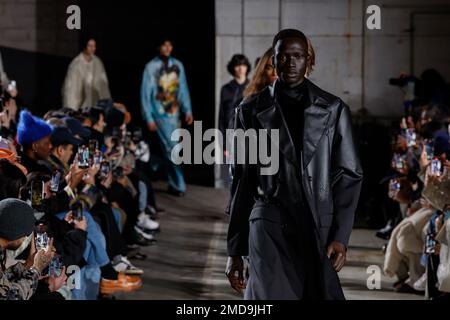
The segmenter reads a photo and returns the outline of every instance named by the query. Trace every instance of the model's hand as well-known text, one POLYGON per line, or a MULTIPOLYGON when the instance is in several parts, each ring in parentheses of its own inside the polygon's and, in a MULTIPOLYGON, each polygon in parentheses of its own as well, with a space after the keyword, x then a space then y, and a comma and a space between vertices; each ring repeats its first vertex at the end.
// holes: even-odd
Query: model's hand
POLYGON ((187 125, 191 125, 193 121, 193 117, 192 114, 189 113, 185 115, 185 121, 187 125))
POLYGON ((341 270, 345 263, 346 259, 346 247, 341 243, 334 241, 328 246, 327 253, 328 258, 332 259, 333 265, 333 266, 338 273, 341 270))
POLYGON ((147 123, 149 131, 154 132, 158 129, 157 128, 156 123, 152 121, 153 122, 149 122, 148 125, 147 123))
POLYGON ((228 259, 225 273, 229 280, 231 287, 237 291, 238 293, 242 294, 242 290, 246 289, 245 288, 244 277, 244 265, 242 257, 238 256, 234 256, 232 257, 228 257, 228 259))

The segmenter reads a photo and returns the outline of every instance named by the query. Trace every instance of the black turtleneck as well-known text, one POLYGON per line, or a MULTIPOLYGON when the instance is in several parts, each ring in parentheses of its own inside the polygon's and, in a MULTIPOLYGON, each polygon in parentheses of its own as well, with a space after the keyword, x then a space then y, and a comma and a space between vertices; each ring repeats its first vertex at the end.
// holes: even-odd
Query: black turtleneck
POLYGON ((292 88, 287 87, 283 82, 277 80, 275 91, 277 100, 279 104, 290 134, 293 141, 297 156, 300 160, 300 153, 303 147, 304 110, 307 106, 308 100, 308 93, 306 79, 299 85, 292 88))

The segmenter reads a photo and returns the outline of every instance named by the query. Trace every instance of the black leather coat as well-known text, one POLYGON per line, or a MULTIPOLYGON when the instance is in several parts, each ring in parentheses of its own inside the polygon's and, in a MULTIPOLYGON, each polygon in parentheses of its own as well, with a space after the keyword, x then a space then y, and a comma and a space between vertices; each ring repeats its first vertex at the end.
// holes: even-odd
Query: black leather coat
MULTIPOLYGON (((312 219, 311 226, 321 261, 326 264, 324 279, 336 279, 330 262, 325 254, 325 247, 334 240, 347 246, 359 197, 363 174, 353 140, 350 110, 340 99, 324 91, 305 78, 310 102, 304 112, 303 150, 297 153, 274 93, 276 86, 270 86, 243 102, 236 110, 235 129, 279 129, 279 141, 277 145, 280 152, 278 173, 273 175, 260 175, 262 165, 258 164, 236 164, 233 168, 233 179, 231 200, 227 210, 230 215, 228 235, 228 255, 233 256, 252 256, 252 252, 263 253, 256 260, 273 259, 277 260, 281 256, 272 252, 264 256, 267 250, 280 250, 285 240, 279 230, 288 230, 295 233, 298 226, 295 222, 295 217, 307 207, 312 219), (275 224, 276 229, 262 228, 269 238, 262 239, 257 237, 258 228, 252 229, 255 221, 275 224), (254 250, 258 243, 267 241, 279 243, 254 250), (301 155, 299 160, 297 154, 301 155)), ((282 298, 286 296, 261 291, 274 289, 268 287, 262 288, 259 293, 250 295, 250 298, 282 298)), ((281 262, 280 268, 285 268, 289 261, 281 262)), ((324 297, 333 298, 333 293, 328 294, 324 293, 324 297)), ((258 273, 264 274, 261 267, 258 273)))

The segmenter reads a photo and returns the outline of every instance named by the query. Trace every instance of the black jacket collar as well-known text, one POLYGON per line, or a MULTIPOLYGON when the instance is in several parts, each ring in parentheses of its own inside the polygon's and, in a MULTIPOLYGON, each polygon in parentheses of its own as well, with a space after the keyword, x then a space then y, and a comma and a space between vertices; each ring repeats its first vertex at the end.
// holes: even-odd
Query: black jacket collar
MULTIPOLYGON (((304 126, 302 159, 297 158, 293 141, 291 137, 285 120, 283 116, 275 94, 276 84, 266 87, 257 97, 256 116, 264 129, 268 130, 273 129, 279 129, 279 141, 273 141, 277 145, 285 157, 297 168, 306 168, 313 156, 317 146, 324 133, 326 132, 330 114, 329 106, 333 104, 334 97, 317 87, 312 82, 305 78, 308 94, 308 102, 304 112, 304 126)), ((268 131, 269 136, 271 131, 268 131)))

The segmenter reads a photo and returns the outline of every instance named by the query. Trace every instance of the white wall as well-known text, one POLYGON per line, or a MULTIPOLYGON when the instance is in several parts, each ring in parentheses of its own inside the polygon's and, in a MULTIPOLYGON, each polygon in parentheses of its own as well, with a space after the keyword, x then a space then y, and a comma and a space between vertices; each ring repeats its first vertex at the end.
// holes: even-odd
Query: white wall
POLYGON ((443 73, 447 80, 450 80, 450 1, 446 0, 389 0, 366 1, 362 0, 216 0, 216 94, 218 107, 220 87, 231 79, 225 68, 227 62, 234 53, 244 53, 252 62, 270 46, 273 37, 280 28, 297 28, 303 31, 311 40, 316 51, 316 67, 311 79, 324 89, 340 97, 347 102, 353 111, 358 110, 363 104, 372 115, 379 117, 398 117, 402 112, 400 90, 388 84, 389 78, 410 71, 410 27, 411 13, 427 11, 434 13, 415 15, 414 55, 413 64, 417 76, 426 68, 434 67, 443 73), (378 4, 381 8, 381 30, 369 30, 365 27, 366 9, 369 4, 378 4))

